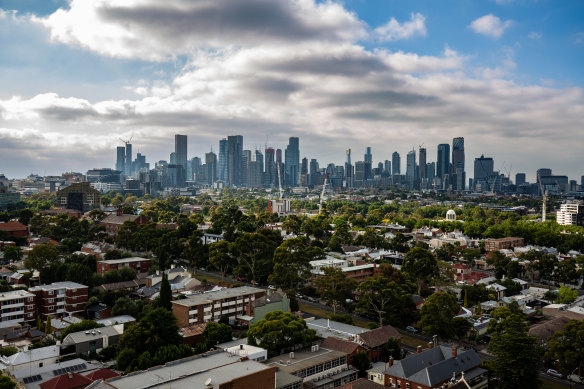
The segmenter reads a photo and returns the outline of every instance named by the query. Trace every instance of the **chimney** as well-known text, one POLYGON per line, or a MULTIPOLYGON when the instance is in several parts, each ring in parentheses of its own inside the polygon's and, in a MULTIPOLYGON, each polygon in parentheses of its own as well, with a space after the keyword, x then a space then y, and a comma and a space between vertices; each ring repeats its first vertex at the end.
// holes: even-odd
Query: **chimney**
POLYGON ((433 342, 428 342, 428 349, 432 349, 433 347, 433 342))
POLYGON ((417 348, 417 353, 421 353, 422 351, 422 346, 418 345, 417 348))
POLYGON ((457 349, 454 345, 452 348, 452 358, 456 358, 457 356, 457 349))
POLYGON ((123 213, 121 208, 118 208, 116 211, 116 215, 119 216, 121 216, 123 213))
POLYGON ((388 367, 391 367, 393 364, 394 360, 393 356, 391 356, 388 361, 388 367))

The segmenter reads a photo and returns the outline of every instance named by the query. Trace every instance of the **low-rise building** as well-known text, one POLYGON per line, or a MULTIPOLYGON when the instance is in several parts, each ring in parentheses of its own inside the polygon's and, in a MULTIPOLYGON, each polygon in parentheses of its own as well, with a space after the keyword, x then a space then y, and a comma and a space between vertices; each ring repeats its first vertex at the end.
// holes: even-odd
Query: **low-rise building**
POLYGON ((36 321, 36 309, 35 294, 22 290, 16 290, 14 291, 4 292, 0 293, 0 316, 1 320, 0 324, 0 328, 8 327, 28 322, 36 321))
POLYGON ((53 318, 57 317, 70 316, 77 313, 78 314, 83 312, 88 299, 88 287, 84 285, 69 281, 53 283, 49 285, 39 285, 28 290, 36 296, 36 307, 37 315, 41 315, 43 322, 49 314, 53 318))
POLYGON ((138 225, 145 224, 149 221, 142 215, 132 215, 122 214, 121 210, 117 210, 116 214, 109 215, 102 219, 100 223, 105 226, 106 233, 111 236, 116 236, 123 224, 128 221, 136 223, 138 225))
POLYGON ((504 237, 506 238, 491 239, 487 239, 484 241, 485 249, 488 252, 524 246, 525 242, 524 243, 524 238, 518 237, 504 237))
POLYGON ((88 355, 99 352, 104 348, 118 343, 119 339, 123 333, 124 328, 124 324, 117 324, 117 325, 106 327, 101 327, 89 330, 72 333, 68 334, 62 341, 62 351, 63 355, 69 354, 88 355))
POLYGON ((6 370, 6 371, 11 373, 17 370, 26 369, 34 369, 38 367, 43 367, 44 365, 53 364, 58 361, 60 354, 60 346, 54 345, 50 346, 23 351, 17 353, 9 356, 0 356, 0 369, 6 370))
POLYGON ((27 238, 29 233, 28 227, 23 224, 19 222, 4 222, 0 224, 0 232, 5 233, 7 237, 20 238, 27 238))
POLYGON ((240 315, 250 317, 254 315, 254 308, 253 304, 255 300, 266 295, 265 290, 247 286, 232 288, 205 293, 196 294, 184 299, 172 301, 172 308, 177 320, 179 327, 186 327, 193 323, 202 323, 212 321, 218 321, 223 316, 228 317, 231 322, 235 322, 240 315))
POLYGON ((129 257, 131 258, 126 258, 106 260, 97 261, 97 273, 102 275, 109 271, 114 270, 119 270, 123 268, 130 268, 135 269, 138 273, 142 272, 146 272, 150 269, 151 265, 151 260, 146 258, 136 257, 129 257))

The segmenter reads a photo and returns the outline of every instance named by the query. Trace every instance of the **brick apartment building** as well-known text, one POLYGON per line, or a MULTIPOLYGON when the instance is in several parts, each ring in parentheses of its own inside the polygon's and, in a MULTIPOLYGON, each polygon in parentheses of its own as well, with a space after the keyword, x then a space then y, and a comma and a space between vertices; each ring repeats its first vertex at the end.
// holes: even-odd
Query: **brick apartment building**
POLYGON ((134 215, 122 214, 121 210, 118 210, 116 214, 109 215, 101 220, 100 224, 104 225, 107 234, 111 236, 115 236, 118 232, 121 227, 126 221, 130 221, 135 223, 138 225, 145 224, 149 221, 142 215, 134 215))
POLYGON ((138 257, 131 257, 129 258, 115 259, 109 260, 105 260, 97 261, 97 274, 102 275, 109 271, 114 270, 119 270, 125 267, 135 269, 139 273, 144 272, 148 272, 151 266, 151 260, 149 259, 138 257))
POLYGON ((37 313, 44 321, 49 314, 52 318, 68 316, 77 313, 83 313, 88 298, 88 286, 69 281, 55 283, 48 285, 39 285, 28 290, 36 296, 36 309, 37 313))
POLYGON ((504 237, 506 238, 492 239, 486 239, 484 242, 486 251, 489 252, 498 250, 507 249, 514 247, 522 247, 525 245, 524 238, 516 237, 504 237))
POLYGON ((13 291, 5 292, 0 293, 0 328, 8 327, 22 323, 36 320, 35 307, 35 295, 23 290, 17 290, 13 291))
POLYGON ((29 234, 28 227, 23 224, 19 222, 5 222, 0 224, 0 231, 5 233, 7 237, 22 238, 27 238, 29 234))
POLYGON ((238 316, 253 316, 254 312, 253 307, 253 302, 257 299, 266 295, 266 290, 246 286, 199 294, 180 300, 172 301, 173 314, 177 317, 177 323, 179 327, 185 327, 195 323, 205 323, 211 321, 219 321, 222 316, 227 316, 231 321, 235 321, 238 316))

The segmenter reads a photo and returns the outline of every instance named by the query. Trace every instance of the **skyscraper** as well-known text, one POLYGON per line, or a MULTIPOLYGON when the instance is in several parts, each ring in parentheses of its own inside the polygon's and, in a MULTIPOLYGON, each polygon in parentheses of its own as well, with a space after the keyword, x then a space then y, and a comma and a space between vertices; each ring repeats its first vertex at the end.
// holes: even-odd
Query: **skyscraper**
POLYGON ((255 161, 258 162, 260 171, 263 176, 264 168, 264 157, 260 150, 255 150, 255 161))
POLYGON ((217 179, 217 158, 216 154, 211 151, 211 152, 205 154, 206 176, 207 184, 212 185, 217 179))
POLYGON ((455 173, 457 168, 461 168, 465 171, 465 160, 464 141, 464 137, 453 138, 452 147, 452 172, 455 173))
POLYGON ((117 156, 115 168, 118 171, 125 173, 125 148, 124 146, 121 146, 117 147, 117 156))
POLYGON ((277 172, 275 164, 275 150, 272 148, 265 148, 265 177, 264 182, 268 185, 274 185, 278 183, 276 183, 277 177, 277 172))
POLYGON ((526 174, 524 173, 516 173, 515 180, 515 185, 517 185, 518 186, 526 183, 526 174))
POLYGON ((421 181, 426 178, 427 178, 426 165, 426 148, 420 148, 419 151, 419 175, 420 181, 421 181))
POLYGON ((276 149, 276 162, 280 163, 281 165, 282 161, 282 150, 280 149, 276 149))
POLYGON ((392 175, 400 175, 400 165, 401 167, 400 159, 400 155, 397 151, 392 154, 392 175))
POLYGON ((391 175, 391 161, 387 160, 385 160, 384 163, 384 172, 391 175))
POLYGON ((287 186, 294 187, 298 186, 298 182, 300 166, 299 147, 299 137, 289 137, 289 143, 285 151, 285 160, 286 178, 286 182, 287 186))
POLYGON ((185 173, 187 169, 187 136, 183 135, 175 134, 175 153, 176 163, 183 166, 185 173))
POLYGON ((442 179, 444 178, 444 176, 450 173, 450 144, 439 144, 437 148, 437 161, 436 176, 442 179))
POLYGON ((228 136, 227 143, 227 183, 231 186, 238 186, 242 185, 242 170, 243 148, 243 137, 240 135, 236 135, 234 136, 228 136))
POLYGON ((493 178, 494 167, 494 163, 493 158, 488 157, 488 158, 481 154, 481 158, 475 158, 474 165, 474 175, 473 184, 476 188, 479 183, 483 191, 489 190, 489 179, 493 178))
POLYGON ((127 144, 126 142, 125 155, 125 175, 129 177, 133 175, 132 162, 132 144, 128 142, 127 144))
POLYGON ((364 180, 371 179, 373 179, 372 168, 372 158, 371 147, 366 147, 366 152, 364 156, 364 180))
POLYGON ((228 155, 227 139, 224 138, 219 141, 219 151, 217 171, 217 179, 223 181, 227 181, 227 153, 228 155))
POLYGON ((243 150, 242 159, 242 185, 248 185, 248 167, 250 162, 252 162, 252 154, 251 150, 243 150))
POLYGON ((415 150, 412 150, 408 152, 406 160, 407 164, 406 169, 406 177, 408 185, 410 189, 413 189, 417 180, 416 167, 416 155, 415 150))
POLYGON ((351 149, 349 148, 350 149, 346 149, 346 153, 345 172, 345 186, 349 188, 353 187, 354 183, 354 171, 353 167, 351 163, 351 149))

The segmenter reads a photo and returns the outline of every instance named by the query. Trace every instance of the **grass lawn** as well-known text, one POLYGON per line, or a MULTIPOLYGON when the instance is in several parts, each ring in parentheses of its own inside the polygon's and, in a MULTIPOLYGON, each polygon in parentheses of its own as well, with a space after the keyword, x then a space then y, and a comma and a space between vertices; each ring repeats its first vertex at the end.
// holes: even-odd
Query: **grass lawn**
MULTIPOLYGON (((310 305, 299 301, 299 309, 304 312, 320 317, 325 318, 330 318, 332 312, 325 310, 321 308, 310 305)), ((358 319, 354 319, 354 325, 365 328, 367 324, 367 321, 360 320, 358 319)))
POLYGON ((208 275, 199 274, 195 274, 194 277, 195 278, 199 280, 206 279, 208 283, 217 285, 217 284, 221 283, 222 286, 230 287, 231 283, 226 281, 222 281, 220 277, 206 276, 208 275))
POLYGON ((402 338, 402 343, 403 343, 412 347, 414 347, 421 346, 425 350, 428 346, 428 342, 420 339, 416 338, 403 334, 401 334, 402 338))

